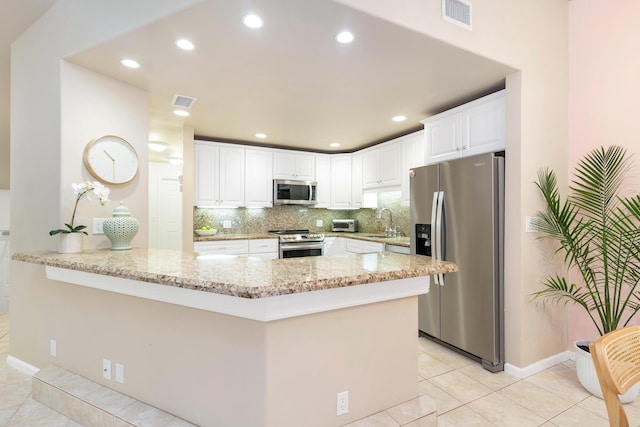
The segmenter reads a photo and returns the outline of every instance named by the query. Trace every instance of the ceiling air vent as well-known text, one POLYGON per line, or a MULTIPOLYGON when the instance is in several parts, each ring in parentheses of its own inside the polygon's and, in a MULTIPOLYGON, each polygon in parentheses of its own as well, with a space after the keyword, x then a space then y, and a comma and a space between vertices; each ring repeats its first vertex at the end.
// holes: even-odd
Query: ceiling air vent
POLYGON ((444 20, 451 22, 470 30, 472 29, 471 22, 471 4, 460 0, 442 0, 442 15, 444 20))
POLYGON ((192 107, 196 100, 196 98, 194 98, 177 94, 175 94, 171 103, 171 105, 175 107, 179 107, 188 109, 192 107))

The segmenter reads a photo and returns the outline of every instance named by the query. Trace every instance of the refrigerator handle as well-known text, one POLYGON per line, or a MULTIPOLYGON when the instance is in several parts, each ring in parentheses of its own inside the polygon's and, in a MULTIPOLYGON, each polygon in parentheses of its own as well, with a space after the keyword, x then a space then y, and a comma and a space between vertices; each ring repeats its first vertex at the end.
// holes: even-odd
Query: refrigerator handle
MULTIPOLYGON (((444 254, 443 241, 444 237, 443 222, 442 218, 443 216, 445 200, 445 194, 443 190, 438 193, 438 205, 436 217, 436 222, 437 226, 436 231, 436 239, 438 250, 438 260, 443 261, 444 259, 444 254)), ((435 283, 441 285, 439 286, 444 286, 444 277, 443 273, 436 274, 436 279, 435 283)))
MULTIPOLYGON (((438 250, 439 248, 438 244, 438 240, 436 236, 437 224, 437 216, 439 196, 439 192, 434 192, 433 195, 431 222, 431 237, 432 259, 439 260, 439 254, 438 250)), ((434 275, 434 280, 435 284, 439 284, 439 274, 434 275)))

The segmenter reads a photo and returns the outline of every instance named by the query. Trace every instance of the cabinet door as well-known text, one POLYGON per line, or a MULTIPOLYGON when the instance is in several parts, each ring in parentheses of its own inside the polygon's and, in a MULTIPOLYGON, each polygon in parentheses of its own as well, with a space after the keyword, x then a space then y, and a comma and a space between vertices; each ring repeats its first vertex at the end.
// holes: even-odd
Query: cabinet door
POLYGON ((362 153, 362 187, 365 189, 378 187, 378 150, 374 149, 362 153))
POLYGON ((427 152, 427 163, 430 164, 461 157, 462 137, 462 117, 460 113, 449 115, 425 123, 425 133, 427 152))
POLYGON ((279 179, 315 180, 315 156, 311 154, 298 154, 294 152, 280 151, 274 152, 274 178, 279 179))
POLYGON ((219 202, 219 185, 218 180, 219 148, 215 146, 194 144, 195 168, 195 198, 194 202, 196 206, 216 206, 219 202))
POLYGON ((465 151, 464 155, 468 156, 504 150, 505 146, 504 130, 505 128, 505 107, 504 96, 500 97, 462 112, 464 133, 463 138, 463 148, 465 151))
POLYGON ((245 188, 244 183, 244 156, 245 152, 244 148, 220 147, 220 172, 219 178, 220 186, 220 205, 223 206, 237 207, 244 206, 244 192, 245 188))
POLYGON ((315 155, 299 154, 296 157, 296 179, 313 181, 316 179, 315 162, 315 155))
POLYGON ((400 173, 402 157, 402 149, 400 143, 396 143, 392 144, 386 144, 378 149, 377 163, 378 185, 382 187, 400 185, 401 181, 400 173))
POLYGON ((409 206, 410 196, 410 180, 409 171, 413 168, 419 167, 425 165, 425 154, 426 150, 424 136, 424 131, 420 131, 410 135, 402 141, 403 155, 403 167, 401 173, 401 202, 403 206, 409 206))
POLYGON ((384 244, 376 242, 374 242, 364 241, 362 245, 362 253, 379 253, 384 251, 384 244))
POLYGON ((351 156, 351 163, 352 167, 351 172, 351 206, 357 208, 362 207, 363 201, 363 187, 362 183, 363 179, 362 174, 362 155, 357 154, 351 156))
POLYGON ((346 156, 333 155, 331 158, 331 208, 351 208, 351 156, 345 155, 346 156))
POLYGON ((273 191, 272 177, 273 175, 273 153, 269 150, 263 150, 247 149, 245 152, 245 207, 272 207, 273 191))
POLYGON ((347 238, 346 241, 346 250, 347 252, 356 253, 361 253, 363 252, 363 248, 364 242, 360 240, 353 239, 347 238))
POLYGON ((324 155, 317 155, 315 158, 316 165, 315 169, 316 169, 317 195, 316 193, 317 204, 312 207, 319 208, 329 208, 331 200, 331 157, 324 155))

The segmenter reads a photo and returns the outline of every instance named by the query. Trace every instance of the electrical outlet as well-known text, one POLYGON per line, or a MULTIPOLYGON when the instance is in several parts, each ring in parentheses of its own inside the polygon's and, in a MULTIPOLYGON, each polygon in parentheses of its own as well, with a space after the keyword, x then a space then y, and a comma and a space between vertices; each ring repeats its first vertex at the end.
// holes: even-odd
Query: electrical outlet
POLYGON ((224 220, 223 223, 223 228, 226 229, 231 228, 232 226, 232 222, 229 220, 224 220))
POLYGON ((316 226, 318 227, 322 227, 323 225, 323 220, 321 219, 317 219, 316 222, 316 226))
POLYGON ((337 416, 342 415, 348 413, 348 391, 344 391, 337 394, 337 410, 336 412, 337 416))
POLYGON ((50 341, 50 355, 54 357, 58 356, 57 355, 57 344, 56 340, 52 339, 50 341))
POLYGON ((116 382, 123 384, 124 382, 124 367, 122 364, 116 363, 116 372, 115 376, 116 382))
POLYGON ((93 218, 93 225, 92 234, 96 235, 97 234, 104 234, 103 227, 104 221, 108 218, 93 218))
POLYGON ((528 233, 532 233, 536 232, 535 228, 534 230, 535 218, 530 216, 526 216, 525 219, 525 232, 528 233))
POLYGON ((106 380, 111 380, 112 376, 111 367, 111 361, 107 359, 103 359, 103 378, 108 379, 106 380))

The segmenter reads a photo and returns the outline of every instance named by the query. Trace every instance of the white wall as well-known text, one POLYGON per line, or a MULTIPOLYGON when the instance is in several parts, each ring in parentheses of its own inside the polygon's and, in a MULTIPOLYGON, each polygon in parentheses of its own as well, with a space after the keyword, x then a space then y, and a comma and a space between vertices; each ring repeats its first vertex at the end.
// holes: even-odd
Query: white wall
MULTIPOLYGON (((136 149, 139 160, 139 172, 131 182, 119 185, 106 185, 110 190, 110 203, 102 207, 93 196, 90 200, 84 199, 79 204, 76 215, 76 225, 82 224, 91 229, 92 217, 109 217, 122 200, 133 216, 139 219, 140 228, 131 245, 138 247, 146 247, 148 232, 148 201, 139 194, 148 194, 148 96, 146 92, 73 64, 63 61, 61 67, 62 112, 61 117, 61 138, 66 154, 61 157, 61 182, 60 192, 62 201, 61 214, 64 222, 70 221, 75 199, 71 184, 96 179, 88 173, 83 163, 83 152, 87 143, 98 137, 106 135, 116 135, 125 139, 136 149)), ((84 247, 110 247, 110 241, 103 235, 94 235, 84 237, 84 247)), ((50 222, 50 228, 57 228, 63 225, 50 222)), ((50 248, 55 249, 56 239, 52 237, 50 248)))
POLYGON ((0 190, 0 229, 4 228, 8 228, 10 223, 9 219, 10 215, 10 194, 9 190, 0 190))
POLYGON ((469 31, 441 19, 441 0, 405 0, 401 3, 384 0, 334 0, 502 63, 520 70, 506 77, 507 98, 506 103, 506 153, 505 288, 506 361, 518 367, 524 367, 537 361, 562 352, 566 349, 567 326, 564 307, 560 305, 546 305, 532 300, 532 293, 539 290, 544 271, 549 268, 543 249, 535 236, 524 232, 524 217, 534 213, 543 206, 533 183, 538 168, 548 166, 558 171, 558 177, 561 188, 566 185, 569 147, 568 120, 568 2, 556 0, 471 0, 473 13, 473 30, 469 31))

